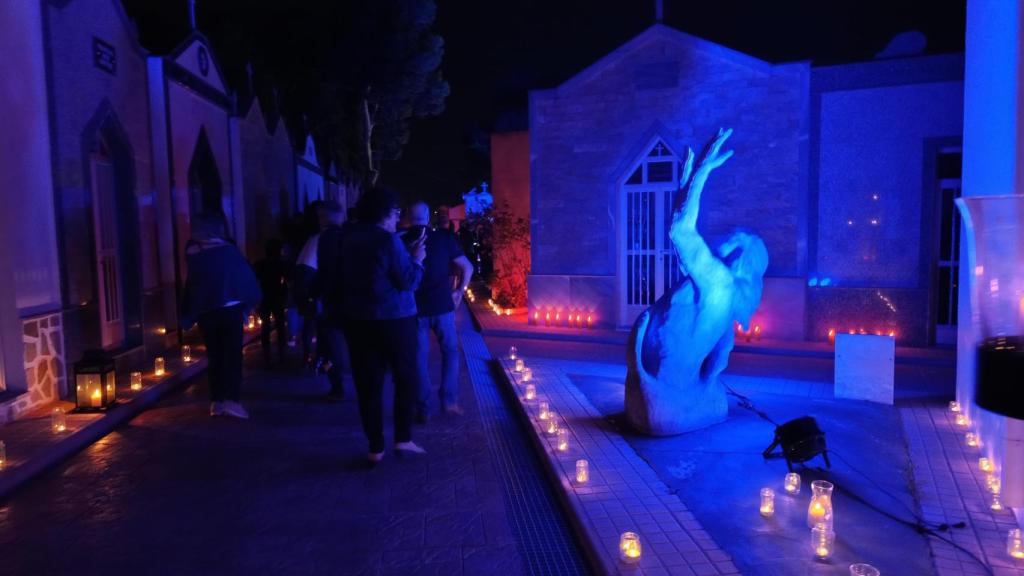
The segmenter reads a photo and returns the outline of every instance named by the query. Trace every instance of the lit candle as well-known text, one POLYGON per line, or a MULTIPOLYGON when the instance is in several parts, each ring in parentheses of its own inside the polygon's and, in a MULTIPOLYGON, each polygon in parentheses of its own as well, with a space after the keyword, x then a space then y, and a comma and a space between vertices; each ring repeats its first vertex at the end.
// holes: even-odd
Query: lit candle
POLYGON ((957 426, 963 427, 967 427, 970 423, 968 418, 965 414, 961 413, 957 413, 955 418, 955 422, 957 426))
POLYGON ((512 315, 512 309, 505 309, 505 316, 507 316, 507 317, 512 315))
POLYGON ((997 494, 1001 492, 1001 482, 998 476, 992 473, 986 474, 986 488, 990 493, 997 494))
POLYGON ((525 400, 530 401, 534 400, 536 397, 536 387, 532 384, 528 384, 526 387, 524 396, 525 400))
POLYGON ((830 328, 828 332, 828 341, 830 345, 834 345, 835 343, 836 331, 834 328, 830 328))
POLYGON ((576 482, 579 484, 586 484, 589 480, 589 468, 588 461, 584 459, 576 460, 576 482))
POLYGON ((248 316, 247 327, 250 330, 254 330, 256 327, 256 317, 253 313, 248 316))
POLYGON ((544 421, 548 420, 550 416, 549 409, 549 404, 546 402, 539 402, 539 412, 538 416, 539 420, 544 421))
POLYGON ((560 428, 557 432, 557 449, 562 452, 567 452, 569 444, 568 429, 566 428, 560 428))
POLYGON ((993 472, 993 467, 992 463, 990 459, 986 457, 980 457, 979 460, 979 469, 984 472, 993 472))
POLYGON ((592 330, 593 326, 593 316, 590 314, 588 314, 587 319, 587 328, 592 330))
POLYGON ((822 523, 811 529, 811 544, 815 558, 823 560, 829 558, 833 550, 835 534, 826 524, 822 523))
POLYGON ((811 483, 812 495, 808 508, 807 519, 808 526, 813 527, 823 523, 830 528, 833 522, 833 512, 831 498, 833 488, 833 484, 827 481, 821 480, 816 480, 811 483))
POLYGON ((102 407, 102 395, 100 389, 96 387, 93 391, 90 397, 91 405, 93 407, 102 407))
POLYGON ((165 335, 167 331, 165 327, 160 327, 158 328, 157 329, 157 333, 161 335, 165 335))
POLYGON ((509 349, 509 359, 514 360, 516 360, 518 351, 516 346, 512 345, 509 349))
POLYGON ((977 433, 972 432, 968 432, 965 436, 965 441, 967 446, 972 448, 976 448, 980 445, 980 441, 977 433))
POLYGON ((1024 537, 1022 537, 1022 532, 1020 528, 1016 528, 1009 530, 1007 541, 1007 554, 1016 559, 1024 559, 1024 537))
POLYGON ((797 473, 789 473, 785 475, 784 484, 784 488, 787 493, 793 495, 799 494, 801 489, 801 476, 797 473))
POLYGON ((532 369, 528 367, 525 367, 522 373, 522 382, 524 383, 528 382, 532 380, 532 369))
POLYGON ((181 355, 183 362, 188 363, 192 361, 191 349, 189 345, 183 345, 181 348, 181 355))
POLYGON ((555 320, 556 325, 560 324, 561 320, 561 314, 560 310, 558 311, 556 311, 555 320))
POLYGON ((63 433, 66 429, 66 418, 64 410, 61 408, 54 408, 51 414, 51 428, 54 433, 63 433))
POLYGON ((134 391, 138 391, 142 389, 142 372, 131 372, 130 377, 130 388, 134 391))
POLYGON ((760 341, 761 335, 761 329, 760 325, 755 325, 753 329, 754 337, 756 340, 760 341))
POLYGON ((993 493, 991 497, 990 509, 997 512, 1002 511, 1004 508, 1001 502, 1000 495, 997 493, 993 493))
POLYGON ((551 314, 548 310, 545 314, 545 322, 546 326, 551 324, 551 314))
POLYGON ((583 328, 583 323, 582 314, 577 314, 576 319, 576 327, 579 328, 583 328))
POLYGON ((154 361, 154 374, 156 377, 160 377, 164 376, 165 372, 165 361, 163 357, 156 357, 154 361))
POLYGON ((6 464, 6 446, 4 442, 0 440, 0 471, 4 468, 6 464))
POLYGON ((521 373, 523 370, 525 366, 524 361, 522 358, 518 358, 515 360, 514 371, 517 373, 521 373))
POLYGON ((559 429, 558 423, 554 412, 549 411, 548 414, 549 417, 545 424, 545 430, 548 435, 555 435, 558 433, 559 429))
POLYGON ((533 324, 537 324, 539 320, 539 311, 534 311, 532 318, 533 320, 533 324))
POLYGON ((630 563, 634 563, 638 562, 641 555, 641 545, 639 535, 633 532, 626 532, 621 535, 619 548, 620 552, 620 559, 625 562, 630 563))
POLYGON ((961 408, 959 402, 955 401, 950 401, 949 404, 949 411, 953 413, 959 413, 961 412, 961 408))
POLYGON ((773 489, 765 487, 760 490, 760 514, 765 517, 769 517, 773 516, 775 509, 774 500, 775 494, 773 489))

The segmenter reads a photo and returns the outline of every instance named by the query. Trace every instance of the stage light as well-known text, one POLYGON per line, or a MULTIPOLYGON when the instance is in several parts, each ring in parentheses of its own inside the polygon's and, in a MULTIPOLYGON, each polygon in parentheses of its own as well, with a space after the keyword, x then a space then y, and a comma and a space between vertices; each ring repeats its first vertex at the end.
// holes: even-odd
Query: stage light
POLYGON ((768 458, 772 457, 774 449, 781 445, 782 455, 786 460, 790 472, 792 472, 794 463, 804 463, 819 455, 823 457, 827 467, 830 468, 824 432, 820 428, 813 417, 807 416, 789 421, 776 427, 774 441, 763 451, 763 457, 768 458))

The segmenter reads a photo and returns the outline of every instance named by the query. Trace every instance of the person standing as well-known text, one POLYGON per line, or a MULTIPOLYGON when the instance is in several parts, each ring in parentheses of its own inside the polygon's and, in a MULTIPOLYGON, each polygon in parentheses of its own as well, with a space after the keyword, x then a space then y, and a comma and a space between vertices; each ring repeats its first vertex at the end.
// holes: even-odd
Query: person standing
MULTIPOLYGON (((417 363, 420 386, 418 394, 416 419, 420 423, 426 423, 431 415, 430 400, 432 388, 429 370, 429 336, 431 332, 436 336, 440 348, 442 365, 442 377, 439 393, 442 410, 447 414, 461 415, 463 410, 458 403, 459 353, 459 342, 454 319, 454 311, 461 301, 462 294, 472 278, 473 266, 465 256, 454 234, 446 228, 427 230, 423 277, 416 292, 416 303, 418 314, 418 350, 417 363), (452 270, 457 270, 456 279, 452 278, 452 270)), ((430 210, 427 204, 421 201, 413 203, 410 207, 411 222, 414 230, 418 227, 426 228, 429 224, 430 210)))
POLYGON ((345 231, 345 212, 341 205, 334 201, 326 201, 321 208, 324 214, 322 231, 317 235, 316 260, 316 275, 314 283, 314 292, 318 297, 322 305, 322 312, 318 319, 318 354, 324 358, 327 377, 330 384, 329 399, 339 401, 344 399, 343 373, 346 364, 345 341, 343 330, 342 289, 343 283, 342 265, 344 260, 343 243, 345 231))
POLYGON ((362 425, 369 444, 369 460, 375 463, 383 459, 385 444, 383 430, 383 388, 386 373, 390 370, 394 384, 394 433, 395 449, 400 452, 425 453, 412 439, 412 415, 418 387, 416 303, 414 293, 422 278, 425 250, 423 237, 411 238, 404 244, 395 232, 401 211, 396 194, 388 189, 379 187, 368 190, 357 204, 358 222, 344 234, 342 242, 343 261, 341 267, 345 338, 348 344, 362 425))
POLYGON ((198 322, 206 348, 208 360, 208 378, 210 390, 210 416, 227 415, 243 419, 249 418, 247 411, 239 404, 242 373, 243 318, 244 311, 260 303, 262 296, 258 281, 247 261, 234 244, 226 240, 223 216, 219 214, 197 214, 191 221, 192 237, 186 248, 187 274, 182 325, 187 328, 198 322))
POLYGON ((258 312, 262 322, 261 333, 261 344, 266 366, 271 367, 271 332, 276 329, 279 361, 283 366, 286 362, 286 353, 288 337, 285 309, 288 293, 289 266, 284 257, 283 244, 279 239, 271 239, 266 242, 265 258, 255 263, 255 273, 260 283, 263 299, 258 308, 258 312))

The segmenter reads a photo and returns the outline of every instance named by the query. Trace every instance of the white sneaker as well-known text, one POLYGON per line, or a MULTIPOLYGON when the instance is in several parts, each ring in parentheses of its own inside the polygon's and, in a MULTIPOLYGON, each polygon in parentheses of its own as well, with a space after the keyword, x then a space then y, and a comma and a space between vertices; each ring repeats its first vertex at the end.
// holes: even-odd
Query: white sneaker
POLYGON ((212 417, 219 416, 223 415, 225 410, 223 402, 211 402, 210 407, 210 416, 212 417))
POLYGON ((381 462, 384 456, 384 451, 378 453, 372 452, 368 452, 368 458, 371 463, 377 463, 381 462))
POLYGON ((241 419, 249 419, 249 414, 238 402, 230 401, 224 402, 223 413, 230 416, 241 419))
POLYGON ((418 454, 426 454, 426 450, 421 447, 413 442, 409 441, 407 442, 398 442, 394 445, 396 450, 406 452, 418 454))

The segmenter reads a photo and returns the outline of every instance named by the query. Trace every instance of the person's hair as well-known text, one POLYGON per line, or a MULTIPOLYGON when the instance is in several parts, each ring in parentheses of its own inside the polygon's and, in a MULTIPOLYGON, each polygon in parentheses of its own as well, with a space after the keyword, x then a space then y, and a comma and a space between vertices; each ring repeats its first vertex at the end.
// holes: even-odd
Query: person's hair
POLYGON ((320 226, 323 227, 331 224, 340 225, 344 219, 345 215, 345 211, 341 204, 334 200, 327 200, 318 206, 317 214, 320 226))
POLYGON ((429 204, 421 199, 416 199, 408 205, 410 220, 413 225, 429 225, 431 216, 429 204), (422 206, 423 214, 418 214, 419 208, 417 208, 422 206))
POLYGON ((267 259, 280 259, 284 257, 282 253, 284 245, 280 239, 272 238, 265 241, 265 255, 267 259))
POLYGON ((192 216, 190 222, 191 237, 195 240, 200 241, 226 238, 226 230, 224 216, 219 213, 200 213, 192 216))
POLYGON ((360 198, 357 203, 356 210, 360 221, 369 224, 376 224, 380 222, 390 215, 391 211, 400 207, 397 194, 389 188, 378 186, 366 191, 360 198))

